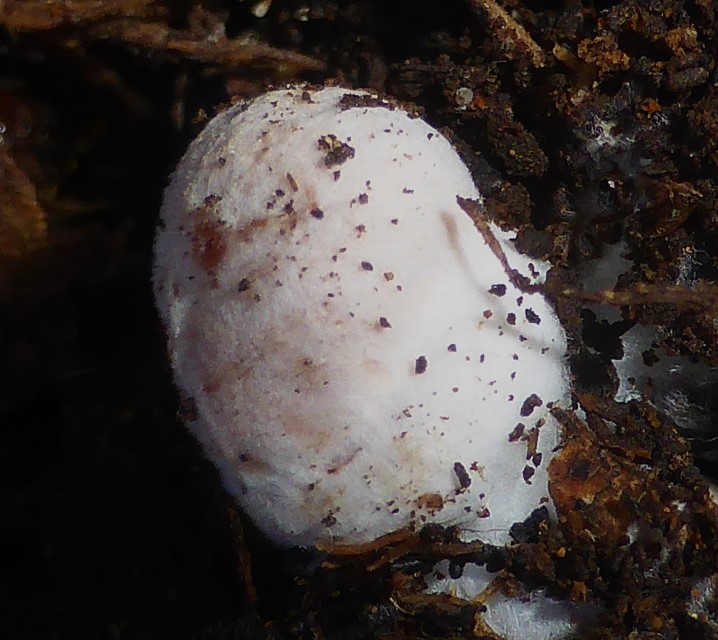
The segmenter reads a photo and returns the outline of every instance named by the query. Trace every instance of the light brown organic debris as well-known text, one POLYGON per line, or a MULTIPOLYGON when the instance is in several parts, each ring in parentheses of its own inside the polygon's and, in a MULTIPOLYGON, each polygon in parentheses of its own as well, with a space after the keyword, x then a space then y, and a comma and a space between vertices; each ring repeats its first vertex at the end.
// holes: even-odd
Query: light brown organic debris
POLYGON ((469 0, 469 4, 475 12, 482 12, 487 15, 491 24, 496 30, 496 37, 501 40, 501 47, 510 60, 522 55, 526 56, 534 67, 540 68, 546 65, 546 54, 521 24, 520 24, 494 0, 469 0))
POLYGON ((6 0, 0 4, 0 23, 14 32, 42 31, 67 26, 73 26, 115 18, 140 18, 155 14, 159 9, 157 0, 6 0))

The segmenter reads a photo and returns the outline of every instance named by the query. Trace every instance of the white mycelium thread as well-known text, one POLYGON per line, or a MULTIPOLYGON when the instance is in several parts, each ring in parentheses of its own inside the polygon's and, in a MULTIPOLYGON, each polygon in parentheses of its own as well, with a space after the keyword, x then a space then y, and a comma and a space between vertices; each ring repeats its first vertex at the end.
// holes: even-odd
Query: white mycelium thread
POLYGON ((485 568, 469 563, 463 567, 461 577, 454 579, 449 577, 449 561, 442 561, 436 565, 432 574, 427 577, 428 587, 427 592, 435 594, 448 594, 466 600, 472 600, 487 589, 491 593, 482 599, 484 610, 481 615, 481 619, 487 626, 504 640, 558 640, 571 637, 579 627, 587 626, 597 618, 599 609, 589 603, 552 600, 541 591, 534 591, 521 594, 514 593, 511 598, 499 590, 491 589, 496 574, 489 573, 485 568))
POLYGON ((154 281, 157 304, 167 331, 176 384, 196 408, 189 425, 219 469, 227 489, 268 538, 283 546, 368 542, 393 531, 430 522, 460 526, 467 537, 505 545, 510 527, 549 501, 546 468, 560 434, 549 407, 568 401, 569 385, 564 362, 565 336, 553 310, 541 293, 526 293, 515 286, 484 236, 494 234, 510 265, 535 283, 542 279, 547 267, 517 253, 508 235, 492 224, 482 236, 456 197, 480 202, 481 196, 449 142, 425 122, 366 92, 335 88, 276 90, 218 115, 187 150, 165 195, 157 243, 154 281))

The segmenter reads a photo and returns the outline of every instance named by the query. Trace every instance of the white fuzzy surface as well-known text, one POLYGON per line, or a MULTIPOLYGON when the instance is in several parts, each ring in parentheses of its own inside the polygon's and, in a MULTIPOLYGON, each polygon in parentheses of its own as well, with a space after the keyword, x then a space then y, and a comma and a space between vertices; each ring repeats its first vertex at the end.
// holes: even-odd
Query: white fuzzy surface
POLYGON ((562 640, 575 637, 579 630, 587 627, 597 619, 599 609, 591 603, 578 603, 551 599, 541 590, 509 596, 492 586, 497 576, 472 563, 468 563, 463 567, 461 577, 453 579, 449 577, 449 561, 439 562, 433 572, 426 577, 428 593, 437 594, 445 593, 469 601, 480 599, 486 609, 480 614, 483 623, 505 640, 562 640), (483 594, 489 588, 488 595, 483 594))
MULTIPOLYGON (((165 196, 157 240, 154 281, 157 304, 166 327, 176 384, 196 406, 196 420, 189 425, 221 472, 225 485, 258 526, 279 545, 309 546, 321 543, 363 543, 403 527, 431 522, 460 525, 470 536, 494 543, 508 542, 508 528, 548 500, 546 468, 560 434, 547 406, 568 400, 564 334, 552 309, 541 294, 526 295, 512 286, 502 266, 455 198, 481 199, 468 171, 446 139, 420 119, 382 104, 348 107, 340 102, 344 96, 369 94, 332 87, 316 92, 295 88, 275 91, 218 115, 191 146, 180 163, 165 196), (536 457, 528 461, 526 440, 508 441, 519 422, 527 433, 541 423, 536 457), (327 146, 333 140, 354 150, 340 165, 327 160, 327 146), (543 403, 524 416, 520 410, 532 393, 543 403), (489 292, 495 284, 507 288, 502 296, 489 292), (535 473, 529 480, 523 477, 527 466, 535 473)), ((514 250, 507 236, 492 225, 512 266, 531 276, 528 260, 514 250)), ((535 262, 533 281, 547 268, 535 262)))

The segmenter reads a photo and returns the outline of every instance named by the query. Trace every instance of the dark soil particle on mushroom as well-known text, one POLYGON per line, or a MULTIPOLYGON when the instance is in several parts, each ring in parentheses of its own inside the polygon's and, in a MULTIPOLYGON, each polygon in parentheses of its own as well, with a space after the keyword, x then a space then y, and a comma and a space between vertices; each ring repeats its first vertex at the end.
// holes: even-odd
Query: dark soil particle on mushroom
POLYGON ((324 164, 328 169, 343 164, 354 157, 355 153, 355 149, 345 142, 338 140, 336 136, 331 133, 320 138, 317 143, 318 148, 325 153, 324 164))
POLYGON ((428 362, 425 356, 419 356, 416 360, 414 370, 414 372, 418 375, 425 373, 428 367, 428 362))
MULTIPOLYGON (((507 49, 506 28, 477 9, 478 2, 437 3, 274 0, 261 18, 257 2, 171 2, 7 0, 0 11, 1 48, 0 320, 3 360, 0 526, 4 636, 40 639, 101 638, 245 639, 478 637, 480 604, 424 593, 423 575, 440 559, 450 558, 452 575, 470 561, 503 573, 506 592, 527 585, 569 600, 594 602, 602 613, 582 638, 716 638, 716 622, 688 611, 691 590, 698 581, 718 572, 718 521, 705 478, 716 478, 715 425, 695 439, 695 452, 668 418, 645 401, 613 402, 618 379, 610 361, 622 332, 637 322, 658 327, 655 349, 718 367, 718 83, 718 19, 714 2, 669 0, 568 3, 498 2, 526 32, 507 49), (407 102, 454 141, 484 195, 483 210, 501 227, 518 229, 518 249, 556 265, 545 285, 569 334, 575 390, 587 417, 587 427, 568 412, 556 411, 569 434, 549 468, 558 522, 541 510, 511 530, 515 544, 505 549, 461 541, 456 531, 434 526, 396 533, 367 547, 310 553, 274 550, 235 510, 221 490, 217 475, 180 423, 178 412, 190 423, 195 411, 175 395, 147 282, 156 212, 172 166, 209 116, 230 103, 257 95, 271 84, 332 81, 377 90, 379 98, 346 94, 345 108, 388 108, 407 102), (622 240, 629 265, 618 282, 620 324, 601 322, 586 313, 578 273, 622 240)), ((223 254, 209 202, 206 220, 193 229, 197 264, 212 273, 223 254)), ((338 167, 354 161, 352 144, 327 134, 318 140, 330 181, 344 179, 338 167)), ((521 424, 506 437, 521 447, 529 427, 521 424)), ((286 191, 298 193, 300 171, 287 176, 286 191)), ((408 365, 418 375, 428 370, 425 356, 408 365)), ((441 496, 428 496, 422 508, 440 508, 441 496)), ((319 207, 309 210, 316 226, 325 214, 319 207)), ((237 292, 251 291, 251 281, 237 282, 237 292)), ((490 293, 504 296, 505 286, 496 282, 490 293)), ((410 216, 391 210, 393 224, 410 216)), ((328 501, 326 525, 336 518, 328 501)))

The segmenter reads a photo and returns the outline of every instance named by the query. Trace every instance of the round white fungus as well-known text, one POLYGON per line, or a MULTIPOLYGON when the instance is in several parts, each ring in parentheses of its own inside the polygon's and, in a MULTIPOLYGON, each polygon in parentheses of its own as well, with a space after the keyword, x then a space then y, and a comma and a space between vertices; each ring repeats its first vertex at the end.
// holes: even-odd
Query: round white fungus
POLYGON ((277 90, 223 112, 208 125, 180 162, 165 196, 157 242, 154 280, 157 304, 166 327, 176 383, 192 407, 188 424, 220 471, 226 487, 262 531, 277 544, 288 546, 368 542, 393 531, 430 522, 460 526, 466 537, 505 545, 510 527, 549 501, 546 468, 560 434, 549 408, 568 401, 569 385, 564 363, 565 336, 554 312, 542 294, 514 286, 513 268, 535 284, 542 279, 547 267, 518 254, 506 233, 485 221, 480 233, 464 208, 480 210, 481 196, 448 140, 420 119, 369 93, 333 87, 316 91, 303 88, 277 90))

